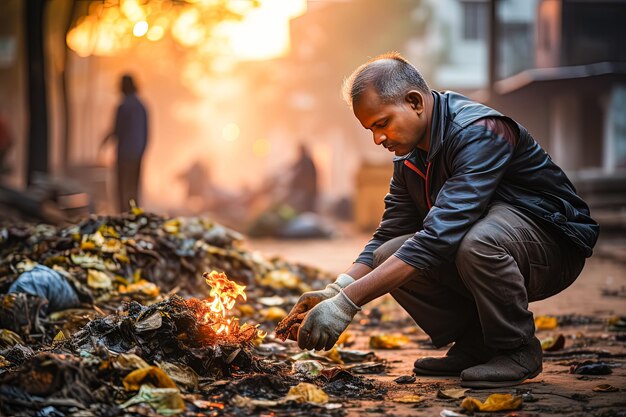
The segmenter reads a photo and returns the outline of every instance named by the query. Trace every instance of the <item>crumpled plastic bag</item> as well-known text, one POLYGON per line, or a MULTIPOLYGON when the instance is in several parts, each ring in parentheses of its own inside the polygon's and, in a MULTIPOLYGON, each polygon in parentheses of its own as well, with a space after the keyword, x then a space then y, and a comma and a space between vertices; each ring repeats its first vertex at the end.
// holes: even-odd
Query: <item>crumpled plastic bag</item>
POLYGON ((173 380, 161 369, 155 366, 151 366, 139 369, 138 369, 129 373, 123 380, 123 384, 126 391, 131 391, 140 389, 141 386, 148 383, 160 388, 177 388, 177 387, 173 380))
POLYGON ((293 363, 292 368, 294 372, 314 377, 319 375, 324 368, 324 367, 319 361, 315 360, 301 360, 293 363))
POLYGON ((81 303, 76 292, 72 286, 57 272, 52 269, 42 265, 37 264, 34 268, 21 274, 12 284, 9 288, 8 293, 24 293, 34 295, 48 300, 47 313, 78 307, 81 303))
POLYGON ((123 409, 135 404, 146 403, 155 409, 161 415, 167 416, 179 414, 185 411, 185 404, 181 397, 180 391, 176 388, 157 388, 147 385, 142 385, 138 393, 120 406, 123 409))
POLYGON ((613 373, 610 365, 604 362, 596 362, 589 360, 587 360, 570 367, 570 373, 574 374, 593 375, 607 375, 613 373))
POLYGON ((472 397, 468 397, 463 400, 460 406, 465 410, 473 412, 480 411, 501 411, 516 410, 520 408, 523 401, 521 396, 515 396, 511 394, 492 394, 486 399, 484 403, 477 399, 472 397))

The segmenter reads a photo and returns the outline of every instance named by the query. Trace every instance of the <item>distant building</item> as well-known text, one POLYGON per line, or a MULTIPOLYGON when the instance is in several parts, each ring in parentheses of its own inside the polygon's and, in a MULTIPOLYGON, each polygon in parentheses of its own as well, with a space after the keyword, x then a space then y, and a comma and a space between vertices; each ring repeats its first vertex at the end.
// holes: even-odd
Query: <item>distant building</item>
POLYGON ((626 0, 442 0, 431 2, 435 17, 434 32, 430 33, 430 46, 441 49, 440 64, 430 81, 434 88, 460 91, 509 115, 527 127, 552 157, 570 176, 593 209, 626 209, 626 25, 626 0), (489 97, 489 38, 491 1, 496 1, 497 47, 493 95, 489 97))
MULTIPOLYGON (((534 57, 533 67, 501 79, 494 84, 494 95, 488 103, 514 117, 530 130, 558 164, 568 172, 580 191, 594 209, 623 209, 626 205, 626 25, 626 0, 540 0, 537 6, 534 57)), ((498 61, 500 67, 507 54, 503 53, 498 61)))

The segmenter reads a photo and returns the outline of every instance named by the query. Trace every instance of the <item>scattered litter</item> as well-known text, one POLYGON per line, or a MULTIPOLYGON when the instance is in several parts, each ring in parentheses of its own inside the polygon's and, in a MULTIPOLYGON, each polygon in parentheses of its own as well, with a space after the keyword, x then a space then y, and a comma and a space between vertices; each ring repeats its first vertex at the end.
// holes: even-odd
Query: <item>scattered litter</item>
POLYGON ((414 375, 404 375, 394 379, 394 382, 398 384, 410 384, 415 382, 416 380, 416 376, 414 375))
POLYGON ((404 396, 392 398, 392 401, 400 403, 415 404, 421 403, 421 402, 425 401, 425 398, 418 395, 406 395, 404 396))
POLYGON ((516 410, 521 408, 523 400, 521 396, 515 396, 511 394, 491 394, 485 401, 484 403, 477 399, 472 397, 467 397, 462 401, 461 406, 464 410, 471 412, 482 411, 501 411, 516 410))
POLYGON ((447 389, 445 390, 438 390, 437 393, 437 398, 446 399, 459 399, 463 398, 468 390, 469 389, 447 389))
POLYGON ((535 318, 535 326, 537 331, 547 330, 551 330, 555 329, 558 325, 558 320, 556 317, 550 316, 539 316, 535 318))
POLYGON ((375 349, 398 349, 404 346, 409 342, 409 338, 404 335, 394 335, 383 334, 379 335, 375 335, 370 337, 369 343, 369 347, 375 349))
POLYGON ((582 362, 577 364, 570 367, 570 373, 574 374, 593 375, 607 375, 612 373, 612 370, 609 364, 602 362, 596 362, 589 360, 582 362))
POLYGON ((557 351, 563 349, 565 345, 565 338, 561 333, 555 337, 554 336, 550 336, 546 338, 541 340, 541 344, 542 350, 550 352, 557 351))
POLYGON ((595 386, 592 390, 595 392, 602 392, 606 393, 611 392, 616 392, 620 391, 619 388, 609 384, 602 384, 595 386))

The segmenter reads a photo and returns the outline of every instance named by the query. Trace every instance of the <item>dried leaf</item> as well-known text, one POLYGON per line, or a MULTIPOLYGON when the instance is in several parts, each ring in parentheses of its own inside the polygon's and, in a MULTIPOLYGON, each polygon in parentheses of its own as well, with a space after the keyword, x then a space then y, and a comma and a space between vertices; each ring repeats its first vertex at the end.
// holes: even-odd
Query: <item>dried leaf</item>
POLYGON ((312 384, 303 382, 295 386, 291 387, 287 395, 284 399, 284 401, 294 401, 300 403, 326 404, 330 398, 328 396, 323 390, 312 384))
POLYGON ((289 288, 290 289, 298 289, 301 282, 299 276, 292 272, 288 270, 284 269, 279 269, 277 270, 273 270, 268 273, 262 278, 257 280, 257 283, 260 285, 269 287, 275 289, 289 288))
POLYGON ((520 408, 522 404, 522 396, 515 396, 511 394, 493 394, 488 397, 484 403, 477 399, 472 397, 467 397, 462 401, 461 406, 465 410, 473 412, 478 411, 502 411, 515 410, 520 408))
POLYGON ((230 402, 237 407, 241 408, 245 408, 250 410, 254 410, 256 408, 268 408, 277 406, 281 402, 274 400, 264 400, 254 399, 238 395, 236 395, 230 402))
POLYGON ((154 386, 162 388, 176 388, 177 386, 167 374, 161 369, 155 366, 150 366, 144 368, 138 369, 129 373, 123 380, 123 384, 126 391, 131 391, 140 389, 141 386, 148 383, 154 386))
POLYGON ((329 359, 331 362, 336 363, 341 365, 344 364, 344 363, 339 352, 335 346, 331 350, 327 351, 320 351, 320 355, 329 359))
POLYGON ((3 348, 11 347, 18 344, 24 344, 22 338, 16 333, 10 330, 6 329, 0 329, 0 348, 5 349, 3 348))
POLYGON ((144 368, 151 366, 140 357, 135 354, 121 354, 116 356, 111 359, 111 363, 114 368, 122 370, 132 370, 144 368))
POLYGON ((609 384, 600 384, 593 388, 593 391, 596 392, 618 392, 619 390, 620 389, 616 387, 609 384))
POLYGON ((392 401, 402 403, 415 404, 423 402, 425 398, 418 395, 405 395, 405 396, 393 398, 392 401))
POLYGON ((158 362, 157 365, 177 384, 186 388, 194 390, 198 388, 199 377, 197 373, 191 368, 187 366, 183 365, 179 365, 167 362, 158 362))
POLYGON ((151 296, 155 297, 160 294, 160 290, 158 286, 153 283, 143 279, 138 280, 140 281, 127 285, 120 285, 118 291, 121 293, 142 293, 151 296))
POLYGON ((56 335, 53 340, 54 342, 58 342, 67 340, 68 339, 62 330, 60 330, 56 335))
POLYGON ((278 322, 286 317, 288 313, 282 308, 280 307, 272 306, 274 307, 270 307, 263 312, 263 319, 266 321, 278 322))
POLYGON ((119 406, 119 407, 123 409, 135 404, 146 403, 153 407, 159 414, 167 416, 179 414, 185 411, 185 405, 183 399, 181 398, 180 391, 176 388, 157 388, 146 385, 142 385, 138 394, 119 406))
POLYGON ((354 343, 355 337, 353 333, 346 330, 340 335, 336 343, 335 342, 335 346, 348 346, 354 343))
POLYGON ((564 348, 565 344, 565 337, 560 333, 557 337, 551 336, 542 340, 541 339, 541 344, 542 350, 547 351, 557 351, 564 348))
POLYGON ((166 232, 171 234, 175 234, 179 232, 181 223, 180 220, 175 218, 164 222, 162 227, 166 232))
POLYGON ((459 399, 463 398, 468 390, 469 389, 464 389, 460 388, 462 389, 454 389, 438 390, 437 394, 437 398, 448 399, 459 399))
POLYGON ((134 325, 135 330, 139 333, 152 330, 156 330, 162 326, 162 317, 160 312, 157 311, 147 317, 140 317, 138 321, 134 325))
POLYGON ((539 316, 535 318, 535 324, 536 330, 540 331, 541 330, 551 330, 555 329, 558 325, 558 321, 556 317, 550 316, 539 316))
POLYGON ((87 283, 89 287, 97 289, 112 289, 112 281, 110 277, 104 272, 93 269, 89 269, 88 274, 87 283))
POLYGON ((398 349, 405 345, 409 342, 409 338, 404 335, 390 335, 382 334, 380 335, 371 336, 369 342, 369 346, 374 349, 398 349))

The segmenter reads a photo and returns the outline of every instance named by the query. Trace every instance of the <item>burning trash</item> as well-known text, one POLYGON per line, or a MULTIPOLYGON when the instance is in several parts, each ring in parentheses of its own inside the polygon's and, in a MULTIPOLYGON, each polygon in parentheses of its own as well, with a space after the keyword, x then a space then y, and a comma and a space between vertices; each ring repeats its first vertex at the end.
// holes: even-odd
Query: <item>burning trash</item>
POLYGON ((203 275, 211 288, 211 299, 201 300, 194 298, 184 299, 176 295, 147 307, 134 302, 125 305, 121 314, 112 315, 92 321, 67 342, 73 352, 84 351, 94 353, 103 345, 109 350, 116 353, 127 353, 131 351, 149 362, 165 359, 191 367, 199 375, 218 377, 230 376, 234 370, 254 371, 259 369, 252 359, 251 354, 252 342, 265 336, 264 332, 258 329, 258 325, 240 324, 237 318, 229 317, 229 313, 233 308, 238 297, 245 299, 245 287, 229 280, 225 274, 214 271, 203 275))

